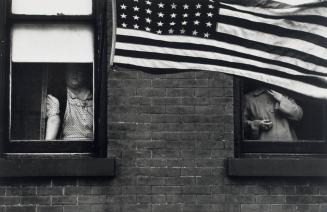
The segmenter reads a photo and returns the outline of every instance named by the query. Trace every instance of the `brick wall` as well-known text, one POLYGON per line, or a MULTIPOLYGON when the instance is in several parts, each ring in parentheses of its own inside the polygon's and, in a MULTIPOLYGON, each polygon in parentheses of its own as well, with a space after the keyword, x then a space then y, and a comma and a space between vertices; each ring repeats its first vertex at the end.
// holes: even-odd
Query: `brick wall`
POLYGON ((109 72, 108 91, 108 135, 109 141, 108 154, 117 158, 117 172, 114 178, 34 178, 0 179, 0 212, 327 212, 327 187, 323 178, 230 178, 226 176, 225 159, 233 156, 233 99, 232 78, 223 74, 203 72, 187 72, 163 75, 140 72, 133 70, 118 69, 118 72, 109 72))
POLYGON ((233 115, 232 78, 223 74, 203 72, 187 72, 163 75, 140 72, 133 70, 118 69, 118 72, 109 72, 108 91, 108 133, 109 141, 108 154, 117 158, 117 175, 111 178, 39 178, 0 179, 0 212, 131 212, 279 212, 327 212, 327 189, 324 178, 230 178, 226 176, 225 159, 233 156, 233 115))
POLYGON ((118 211, 144 211, 159 212, 163 211, 204 212, 292 212, 327 211, 327 199, 324 179, 278 178, 230 178, 226 176, 225 166, 224 162, 227 157, 233 157, 233 82, 232 77, 222 74, 205 72, 190 72, 162 75, 121 69, 110 73, 109 88, 109 153, 117 157, 118 167, 116 181, 121 187, 120 197, 123 203, 114 204, 118 211))

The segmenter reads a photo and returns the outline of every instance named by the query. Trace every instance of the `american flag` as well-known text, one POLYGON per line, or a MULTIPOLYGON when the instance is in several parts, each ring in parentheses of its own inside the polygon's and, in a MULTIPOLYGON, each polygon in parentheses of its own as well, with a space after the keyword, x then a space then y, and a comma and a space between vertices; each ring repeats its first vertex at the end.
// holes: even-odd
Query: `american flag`
POLYGON ((306 95, 318 98, 327 99, 327 59, 327 2, 313 3, 293 6, 266 1, 262 4, 247 5, 228 4, 213 0, 117 0, 117 21, 115 51, 113 60, 114 64, 161 71, 178 70, 200 70, 215 71, 249 78, 275 85, 306 95))

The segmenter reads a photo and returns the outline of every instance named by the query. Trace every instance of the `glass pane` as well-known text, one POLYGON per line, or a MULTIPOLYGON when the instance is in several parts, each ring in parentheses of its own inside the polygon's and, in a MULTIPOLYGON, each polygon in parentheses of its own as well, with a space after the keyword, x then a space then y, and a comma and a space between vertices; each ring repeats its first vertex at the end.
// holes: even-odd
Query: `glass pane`
POLYGON ((65 24, 61 25, 57 24, 16 24, 12 30, 12 61, 15 62, 93 62, 93 57, 94 53, 93 46, 93 34, 92 27, 88 25, 75 25, 65 24))
POLYGON ((92 0, 12 0, 12 13, 15 14, 40 15, 88 15, 92 14, 92 0))
POLYGON ((11 99, 10 104, 11 108, 10 121, 10 139, 16 140, 93 140, 94 128, 94 120, 93 116, 94 112, 93 103, 93 63, 12 63, 11 80, 11 99))
POLYGON ((324 136, 324 132, 323 128, 324 124, 324 105, 322 101, 291 92, 290 91, 255 81, 249 80, 245 80, 243 90, 243 94, 244 98, 243 103, 243 119, 244 139, 249 140, 276 141, 289 141, 312 140, 323 140, 324 136))

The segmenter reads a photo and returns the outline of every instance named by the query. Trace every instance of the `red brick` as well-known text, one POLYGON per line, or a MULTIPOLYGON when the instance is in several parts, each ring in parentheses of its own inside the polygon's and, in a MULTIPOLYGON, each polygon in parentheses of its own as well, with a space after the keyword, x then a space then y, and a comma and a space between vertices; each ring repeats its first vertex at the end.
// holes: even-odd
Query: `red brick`
POLYGON ((52 196, 52 204, 55 205, 76 205, 77 203, 77 196, 52 196))
POLYGON ((104 195, 81 195, 79 196, 78 197, 78 204, 102 204, 107 202, 107 197, 104 195))
POLYGON ((37 212, 63 212, 63 207, 61 206, 38 206, 37 208, 37 212))
POLYGON ((181 194, 182 192, 182 188, 179 186, 153 186, 152 189, 152 193, 155 194, 181 194))
POLYGON ((151 212, 151 205, 149 204, 124 204, 123 203, 122 210, 121 212, 132 212, 130 211, 137 212, 151 212))
POLYGON ((63 193, 64 187, 37 187, 37 195, 62 195, 63 193))
POLYGON ((24 205, 50 205, 51 203, 51 201, 50 196, 25 196, 21 197, 21 204, 24 205))
POLYGON ((63 208, 63 212, 90 212, 92 211, 91 206, 64 206, 63 208))
POLYGON ((152 206, 152 212, 165 212, 169 211, 180 212, 182 211, 182 205, 178 204, 156 204, 152 206))
POLYGON ((36 211, 36 207, 34 206, 9 206, 7 207, 6 208, 6 212, 34 212, 36 211))
POLYGON ((270 212, 269 205, 252 204, 245 204, 241 205, 241 212, 270 212))

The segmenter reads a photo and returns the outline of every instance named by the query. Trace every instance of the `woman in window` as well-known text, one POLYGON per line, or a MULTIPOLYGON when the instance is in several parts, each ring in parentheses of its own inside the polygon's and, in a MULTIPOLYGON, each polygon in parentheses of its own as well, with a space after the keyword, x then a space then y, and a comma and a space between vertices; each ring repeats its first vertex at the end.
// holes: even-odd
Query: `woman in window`
POLYGON ((93 140, 93 99, 92 90, 86 81, 88 80, 87 74, 82 65, 74 64, 69 64, 65 75, 66 87, 66 94, 65 98, 58 98, 51 94, 48 94, 47 99, 47 115, 46 140, 52 140, 57 138, 65 140, 93 140))

